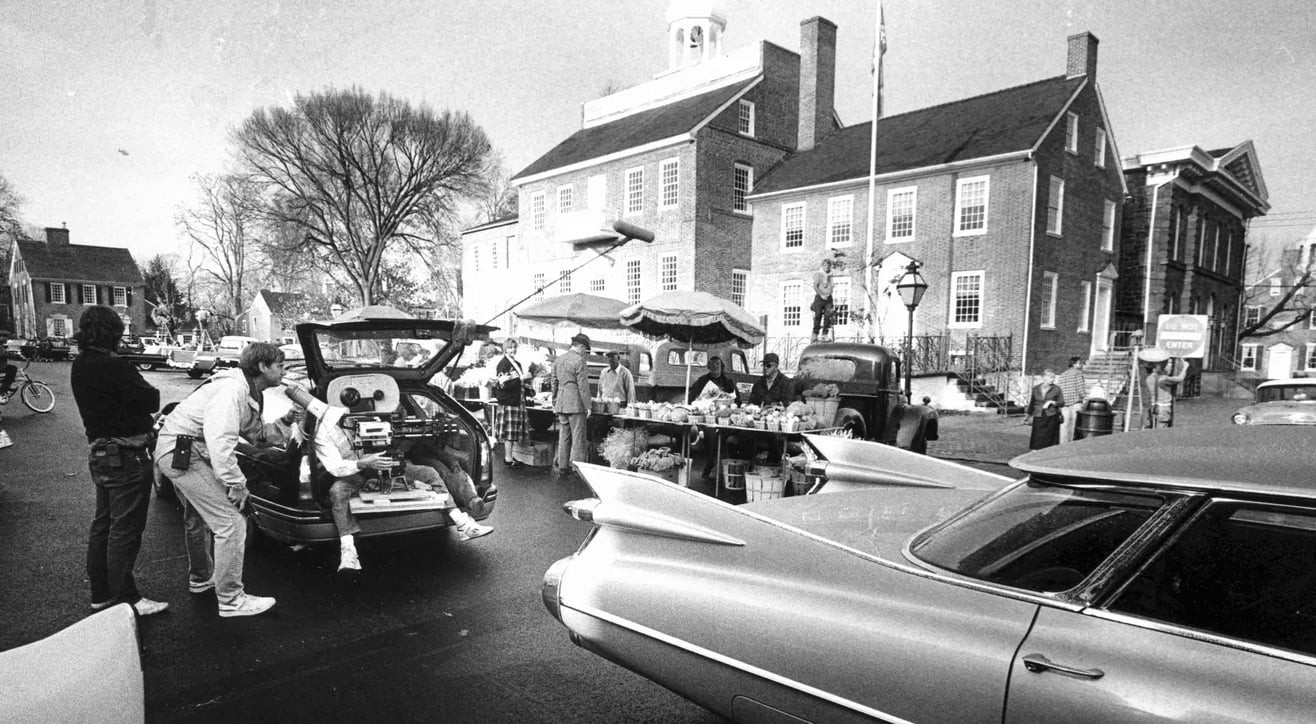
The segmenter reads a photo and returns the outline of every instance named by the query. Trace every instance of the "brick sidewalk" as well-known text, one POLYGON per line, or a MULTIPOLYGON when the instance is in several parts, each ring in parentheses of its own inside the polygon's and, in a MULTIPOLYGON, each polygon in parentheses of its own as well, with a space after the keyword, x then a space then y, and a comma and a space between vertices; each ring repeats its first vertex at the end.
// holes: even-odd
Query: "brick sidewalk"
MULTIPOLYGON (((1031 427, 1024 424, 1022 415, 1011 417, 989 413, 942 415, 939 420, 939 440, 928 442, 928 454, 940 458, 1005 464, 1016 456, 1027 452, 1031 427)), ((1249 402, 1245 399, 1214 397, 1202 397, 1176 401, 1175 409, 1175 426, 1229 425, 1231 413, 1249 402)), ((1114 422, 1116 434, 1122 434, 1122 416, 1117 415, 1114 422)), ((1130 432, 1136 432, 1140 426, 1135 420, 1130 432)))

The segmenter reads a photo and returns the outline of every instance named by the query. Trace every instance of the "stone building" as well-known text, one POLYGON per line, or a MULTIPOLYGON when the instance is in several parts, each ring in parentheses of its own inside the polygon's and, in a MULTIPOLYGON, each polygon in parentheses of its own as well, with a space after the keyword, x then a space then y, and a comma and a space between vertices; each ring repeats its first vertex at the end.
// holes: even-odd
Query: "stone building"
POLYGON ((125 248, 70 244, 67 228, 45 228, 45 240, 22 239, 15 241, 9 272, 9 284, 12 294, 16 335, 27 339, 66 338, 74 335, 82 310, 87 306, 99 304, 114 307, 124 321, 126 337, 145 334, 146 309, 143 277, 129 250, 125 248))
POLYGON ((908 327, 908 314, 893 285, 912 259, 930 286, 914 316, 915 335, 945 339, 951 359, 964 354, 970 336, 1011 339, 1011 365, 1029 374, 1105 348, 1112 316, 1124 182, 1112 127, 1096 80, 1098 39, 1087 32, 1069 37, 1065 73, 1000 91, 880 119, 877 125, 874 230, 869 247, 869 188, 872 124, 846 127, 791 155, 757 183, 750 197, 754 218, 748 309, 766 319, 769 337, 809 340, 813 276, 823 258, 842 258, 845 269, 836 275, 837 337, 871 337, 900 347, 908 327))
MULTIPOLYGON (((669 68, 649 81, 584 104, 582 127, 513 177, 519 198, 516 218, 500 219, 463 232, 464 315, 483 322, 530 292, 545 286, 544 295, 584 291, 633 302, 670 290, 704 290, 745 304, 750 268, 751 208, 747 198, 757 179, 794 149, 807 148, 840 126, 833 112, 836 25, 821 17, 803 21, 799 53, 763 41, 725 54, 722 48, 727 19, 705 2, 674 2, 668 15, 669 68), (618 218, 656 232, 653 244, 633 242, 567 275, 608 247, 597 231, 618 218)), ((493 320, 505 329, 510 319, 493 320)))
POLYGON ((1162 314, 1195 314, 1209 317, 1210 345, 1202 362, 1202 369, 1224 371, 1235 369, 1235 342, 1244 287, 1248 221, 1269 211, 1268 194, 1254 145, 1249 140, 1232 147, 1208 151, 1194 145, 1144 153, 1124 159, 1123 166, 1130 192, 1125 204, 1115 328, 1117 340, 1125 340, 1129 331, 1143 330, 1148 344, 1156 344, 1158 316, 1162 314))

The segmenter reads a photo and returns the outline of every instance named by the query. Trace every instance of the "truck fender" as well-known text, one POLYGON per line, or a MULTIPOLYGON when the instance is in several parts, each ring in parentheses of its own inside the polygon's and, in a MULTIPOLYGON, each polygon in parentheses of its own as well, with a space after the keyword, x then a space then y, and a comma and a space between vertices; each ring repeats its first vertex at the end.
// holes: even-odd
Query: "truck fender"
POLYGON ((859 411, 852 408, 847 407, 839 409, 832 424, 833 427, 848 428, 851 432, 852 439, 866 439, 868 435, 867 427, 863 416, 859 411))

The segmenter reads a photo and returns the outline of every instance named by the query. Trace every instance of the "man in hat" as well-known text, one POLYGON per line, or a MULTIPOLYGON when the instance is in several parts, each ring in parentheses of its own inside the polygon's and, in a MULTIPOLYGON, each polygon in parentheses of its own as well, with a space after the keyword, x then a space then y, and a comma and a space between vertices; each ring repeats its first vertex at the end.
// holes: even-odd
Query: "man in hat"
POLYGON ((793 381, 780 372, 780 363, 779 356, 775 353, 766 353, 762 360, 763 376, 755 381, 751 389, 749 400, 750 404, 764 406, 776 403, 788 405, 796 399, 793 381))
POLYGON ((599 397, 603 399, 615 399, 620 401, 623 405, 636 403, 635 385, 632 373, 626 366, 620 363, 621 352, 614 350, 606 352, 608 367, 601 372, 599 378, 599 397))
POLYGON ((591 397, 586 360, 591 346, 590 338, 581 332, 572 337, 569 350, 557 358, 552 370, 551 387, 554 401, 553 409, 556 414, 559 430, 558 446, 556 460, 556 474, 560 476, 574 474, 570 464, 575 461, 586 461, 588 455, 586 422, 590 409, 591 397))

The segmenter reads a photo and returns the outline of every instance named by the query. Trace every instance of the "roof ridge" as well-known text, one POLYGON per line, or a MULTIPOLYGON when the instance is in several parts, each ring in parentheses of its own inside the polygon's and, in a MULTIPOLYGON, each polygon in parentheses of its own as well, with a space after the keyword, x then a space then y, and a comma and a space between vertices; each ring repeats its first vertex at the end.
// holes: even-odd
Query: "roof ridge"
MULTIPOLYGON (((939 109, 958 104, 985 98, 1049 82, 1071 80, 1070 76, 1058 75, 1012 86, 981 94, 915 109, 899 114, 888 116, 883 116, 877 120, 890 120, 907 116, 918 113, 939 109)), ((867 121, 845 127, 847 128, 856 128, 871 125, 872 119, 867 121)))

